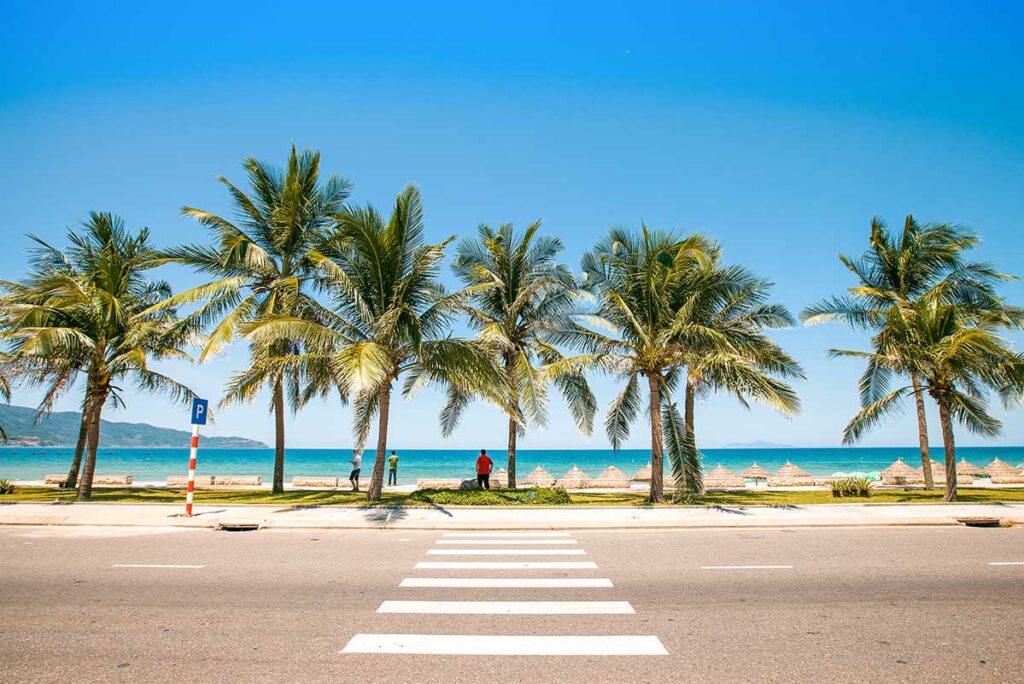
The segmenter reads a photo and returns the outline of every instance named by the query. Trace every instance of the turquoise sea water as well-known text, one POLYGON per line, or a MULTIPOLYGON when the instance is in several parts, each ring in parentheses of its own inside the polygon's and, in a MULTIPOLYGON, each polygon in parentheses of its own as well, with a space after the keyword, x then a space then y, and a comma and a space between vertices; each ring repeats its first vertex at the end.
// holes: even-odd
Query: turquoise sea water
MULTIPOLYGON (((705 466, 709 469, 718 464, 737 472, 756 462, 772 472, 788 460, 815 475, 857 472, 873 473, 883 469, 900 455, 911 465, 919 464, 919 451, 914 447, 894 448, 710 449, 703 451, 705 466)), ((556 477, 560 477, 575 464, 594 478, 609 465, 616 465, 630 476, 649 460, 649 450, 523 450, 518 452, 517 467, 520 477, 524 477, 539 464, 556 477)), ((101 449, 98 457, 97 474, 132 474, 136 481, 162 481, 169 475, 186 475, 189 449, 178 449, 101 449)), ((476 452, 471 450, 400 450, 399 484, 411 484, 418 478, 472 477, 476 452)), ((66 473, 73 450, 68 448, 0 447, 0 479, 36 480, 52 473, 66 473)), ((199 475, 263 475, 265 483, 271 481, 273 466, 273 449, 204 449, 199 450, 198 471, 199 475)), ((295 476, 348 476, 351 452, 326 449, 289 449, 286 453, 286 482, 295 476)), ((1024 447, 960 447, 956 453, 982 467, 997 457, 1015 466, 1024 462, 1024 447)), ((502 466, 506 458, 504 450, 488 450, 497 466, 502 466)), ((372 467, 374 451, 366 450, 363 473, 367 477, 372 467)), ((942 449, 933 449, 933 459, 942 460, 942 449)))

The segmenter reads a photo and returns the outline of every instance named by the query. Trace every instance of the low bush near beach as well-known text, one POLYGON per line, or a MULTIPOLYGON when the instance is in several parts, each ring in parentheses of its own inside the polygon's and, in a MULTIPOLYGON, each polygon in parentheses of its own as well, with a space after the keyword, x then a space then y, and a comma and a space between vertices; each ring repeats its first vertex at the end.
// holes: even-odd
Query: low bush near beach
POLYGON ((15 493, 15 485, 9 480, 3 479, 5 480, 0 480, 0 495, 11 494, 15 493))
POLYGON ((428 489, 418 490, 412 493, 410 498, 415 501, 440 505, 566 505, 572 502, 565 489, 555 488, 525 488, 513 490, 512 489, 468 490, 428 489))
POLYGON ((867 498, 871 496, 873 487, 873 482, 867 477, 852 477, 831 482, 830 487, 832 496, 836 498, 843 498, 858 497, 867 498))

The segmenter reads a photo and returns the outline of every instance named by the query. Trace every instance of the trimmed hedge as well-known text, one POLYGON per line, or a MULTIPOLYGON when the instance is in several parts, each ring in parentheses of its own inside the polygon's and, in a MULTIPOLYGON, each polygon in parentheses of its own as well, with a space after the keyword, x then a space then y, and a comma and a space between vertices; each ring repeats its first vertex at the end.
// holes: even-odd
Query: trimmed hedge
POLYGON ((418 490, 412 493, 410 498, 416 501, 441 505, 566 505, 572 502, 566 490, 559 488, 525 488, 513 490, 512 489, 468 490, 428 489, 418 490))

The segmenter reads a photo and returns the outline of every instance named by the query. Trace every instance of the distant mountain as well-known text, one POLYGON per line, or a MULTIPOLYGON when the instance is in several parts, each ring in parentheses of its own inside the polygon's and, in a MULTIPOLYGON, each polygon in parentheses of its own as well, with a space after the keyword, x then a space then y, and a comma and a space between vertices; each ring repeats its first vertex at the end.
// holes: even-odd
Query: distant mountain
POLYGON ((792 445, 786 444, 780 444, 764 441, 751 441, 753 442, 737 443, 731 443, 727 445, 727 448, 744 448, 749 449, 772 448, 793 448, 792 445))
MULTIPOLYGON (((80 426, 81 414, 76 412, 55 412, 45 418, 37 425, 32 424, 37 411, 32 408, 0 404, 0 424, 8 434, 7 446, 63 446, 72 447, 76 444, 80 426)), ((170 447, 188 447, 192 435, 187 431, 164 428, 142 423, 113 422, 101 420, 101 446, 116 448, 147 447, 153 448, 170 447)), ((266 443, 238 437, 205 436, 202 441, 204 446, 219 448, 267 448, 266 443)))

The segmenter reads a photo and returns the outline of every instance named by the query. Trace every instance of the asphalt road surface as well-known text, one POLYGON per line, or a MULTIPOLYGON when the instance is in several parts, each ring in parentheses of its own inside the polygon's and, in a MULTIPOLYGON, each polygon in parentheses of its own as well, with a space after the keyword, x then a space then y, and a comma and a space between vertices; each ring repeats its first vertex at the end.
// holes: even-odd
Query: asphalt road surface
POLYGON ((351 682, 946 681, 1024 682, 1024 529, 908 528, 783 530, 579 531, 523 536, 382 530, 217 532, 96 528, 0 527, 0 677, 5 681, 336 681, 351 682))

